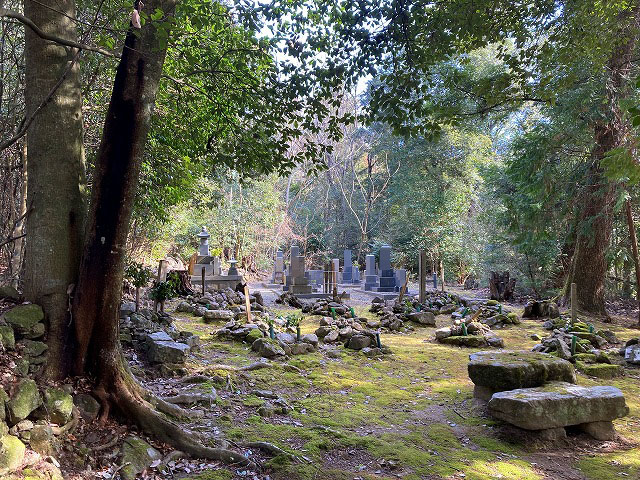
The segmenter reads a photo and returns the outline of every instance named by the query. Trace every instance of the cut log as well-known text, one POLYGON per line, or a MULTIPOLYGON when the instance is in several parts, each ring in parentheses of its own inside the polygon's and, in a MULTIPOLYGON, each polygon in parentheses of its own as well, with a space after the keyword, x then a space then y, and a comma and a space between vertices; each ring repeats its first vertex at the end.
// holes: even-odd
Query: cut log
POLYGON ((512 298, 516 282, 516 279, 510 279, 510 274, 508 271, 504 272, 493 272, 492 270, 489 280, 489 287, 491 295, 491 299, 502 301, 503 300, 508 300, 512 298))

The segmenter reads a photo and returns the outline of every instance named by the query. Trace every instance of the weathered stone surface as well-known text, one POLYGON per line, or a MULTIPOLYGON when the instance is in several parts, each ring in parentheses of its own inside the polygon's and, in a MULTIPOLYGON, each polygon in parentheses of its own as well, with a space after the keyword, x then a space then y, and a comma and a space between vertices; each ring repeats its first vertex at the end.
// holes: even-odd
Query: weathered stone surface
POLYGON ((228 321, 234 319, 234 313, 229 310, 223 310, 217 309, 219 310, 206 310, 203 316, 205 323, 216 321, 228 321))
POLYGON ((3 285, 5 286, 0 286, 0 298, 6 298, 15 301, 20 301, 21 296, 20 295, 18 291, 13 287, 9 285, 3 285))
POLYGON ((12 435, 4 435, 0 440, 0 476, 4 475, 19 468, 22 464, 25 454, 26 447, 25 446, 20 439, 12 435))
POLYGON ((469 377, 475 384, 490 388, 494 391, 512 390, 519 388, 538 387, 550 381, 561 381, 575 383, 576 379, 573 365, 569 362, 547 354, 525 351, 512 351, 490 352, 471 353, 468 368, 469 377))
POLYGON ((337 341, 339 336, 339 334, 338 330, 331 330, 330 332, 325 335, 323 341, 326 343, 332 343, 337 341))
POLYGON ((410 321, 413 321, 422 325, 429 326, 436 326, 436 321, 435 316, 432 312, 422 311, 420 312, 415 312, 411 313, 407 316, 410 321))
POLYGON ((609 379, 621 376, 624 374, 624 370, 622 366, 618 365, 603 363, 589 364, 585 364, 581 362, 576 362, 578 369, 587 375, 605 379, 609 379))
POLYGON ((634 344, 625 347, 624 352, 624 357, 627 363, 638 365, 640 365, 640 344, 634 344))
POLYGON ((26 304, 24 305, 19 305, 4 313, 3 318, 14 330, 16 334, 23 335, 28 334, 36 324, 44 320, 44 313, 41 307, 35 304, 26 304))
POLYGON ((610 421, 599 421, 597 422, 593 422, 582 424, 580 426, 581 430, 598 440, 606 441, 607 440, 613 440, 616 435, 615 429, 613 423, 610 421))
POLYGON ((36 357, 42 355, 48 348, 47 344, 43 342, 31 340, 25 340, 21 343, 24 345, 24 353, 31 357, 36 357))
POLYGON ((564 382, 552 382, 542 387, 532 388, 524 388, 500 392, 494 394, 488 404, 489 413, 497 418, 527 430, 538 430, 555 428, 594 422, 607 422, 627 415, 629 411, 622 393, 619 389, 609 386, 584 387, 564 382))
POLYGON ((100 409, 100 405, 96 399, 92 396, 87 394, 77 394, 73 399, 74 404, 78 409, 81 416, 85 421, 89 423, 96 419, 98 415, 100 409))
POLYGON ((371 338, 367 336, 361 335, 353 335, 349 340, 347 347, 354 350, 360 350, 371 345, 371 338))
POLYGON ((42 455, 54 455, 56 449, 55 446, 55 437, 52 428, 48 425, 39 424, 34 426, 30 433, 29 443, 31 449, 42 455))
POLYGON ((444 327, 437 329, 435 332, 436 340, 441 340, 448 337, 452 335, 451 328, 449 327, 444 327))
POLYGON ((148 344, 147 358, 152 363, 166 363, 177 364, 184 363, 186 357, 190 352, 190 347, 187 345, 182 343, 171 341, 153 341, 148 344))
POLYGON ((254 341, 252 345, 252 350, 256 351, 260 356, 267 358, 273 358, 279 356, 285 356, 285 351, 277 344, 272 342, 268 339, 264 338, 261 338, 254 341))
POLYGON ((23 379, 18 385, 13 395, 7 404, 7 412, 10 425, 14 425, 27 417, 43 403, 36 384, 32 379, 23 379))
POLYGON ((280 342, 284 343, 285 344, 294 344, 296 341, 296 337, 293 335, 285 332, 281 332, 277 334, 276 335, 276 339, 280 342))
POLYGON ((9 350, 13 350, 15 347, 15 338, 13 328, 6 324, 4 325, 0 325, 0 344, 4 349, 9 350))
POLYGON ((484 336, 478 335, 463 335, 457 336, 450 336, 440 339, 441 343, 451 345, 470 347, 477 347, 486 346, 487 342, 484 336))
POLYGON ((303 342, 308 343, 315 346, 318 344, 318 337, 314 334, 307 334, 303 336, 302 341, 303 342))
POLYGON ((264 336, 263 332, 258 328, 254 328, 249 332, 245 338, 245 341, 250 344, 251 344, 256 340, 260 338, 263 338, 264 336))
POLYGON ((59 425, 64 425, 71 419, 73 406, 73 400, 72 396, 60 389, 54 388, 46 388, 43 395, 44 399, 43 405, 38 411, 40 419, 41 418, 49 417, 50 421, 59 425))
POLYGON ((126 480, 134 480, 138 474, 151 465, 156 460, 161 460, 162 456, 160 452, 138 437, 134 436, 128 436, 124 442, 121 451, 121 464, 129 464, 122 468, 121 473, 122 477, 126 480))

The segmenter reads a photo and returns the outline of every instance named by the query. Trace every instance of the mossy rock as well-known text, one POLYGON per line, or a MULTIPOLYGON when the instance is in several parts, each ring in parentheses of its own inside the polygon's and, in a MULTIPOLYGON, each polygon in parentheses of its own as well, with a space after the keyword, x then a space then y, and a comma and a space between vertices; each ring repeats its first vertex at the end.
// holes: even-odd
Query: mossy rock
POLYGON ((596 364, 585 364, 577 365, 579 370, 587 375, 596 377, 604 379, 609 379, 621 376, 624 374, 624 370, 622 366, 618 365, 609 364, 603 363, 598 363, 596 364))
POLYGON ((486 351, 470 355, 470 362, 468 366, 468 374, 474 384, 489 388, 496 392, 521 388, 539 387, 550 381, 560 381, 572 383, 576 383, 575 370, 571 363, 548 354, 528 351, 512 351, 490 352, 486 351))
POLYGON ((122 476, 125 480, 134 480, 138 474, 150 466, 153 461, 162 459, 161 453, 146 442, 138 437, 134 436, 129 436, 124 441, 121 452, 121 464, 128 464, 121 470, 122 476))
POLYGON ((511 312, 507 314, 507 317, 512 324, 518 324, 521 322, 516 313, 512 312, 511 312))
POLYGON ((6 298, 17 302, 21 300, 21 297, 18 291, 13 287, 9 285, 3 285, 5 286, 0 286, 0 298, 6 298))
POLYGON ((25 335, 29 333, 36 324, 44 320, 44 313, 41 307, 35 304, 27 304, 25 305, 19 305, 4 313, 3 318, 14 330, 18 335, 25 335))
POLYGON ((25 419, 43 403, 35 381, 31 379, 23 379, 18 385, 13 395, 7 404, 7 411, 10 425, 14 425, 21 420, 25 419))
POLYGON ((577 360, 575 361, 577 362, 581 362, 587 364, 592 364, 596 363, 596 358, 597 358, 595 354, 587 353, 579 353, 573 356, 573 359, 577 360))
MULTIPOLYGON (((0 421, 4 421, 6 417, 5 408, 5 404, 8 402, 9 398, 7 394, 4 389, 0 386, 0 421)), ((2 436, 2 432, 0 432, 0 437, 2 436)))
POLYGON ((0 325, 0 343, 6 350, 11 350, 15 349, 15 338, 13 328, 8 325, 0 325))
POLYGON ((460 346, 471 347, 477 347, 486 346, 487 342, 484 336, 476 335, 468 335, 466 336, 451 336, 444 338, 440 339, 440 342, 444 344, 460 346))
POLYGON ((499 304, 500 303, 496 300, 490 299, 492 300, 488 300, 486 303, 487 306, 498 306, 499 304))
POLYGON ((0 440, 0 476, 15 470, 21 466, 25 455, 26 447, 19 438, 12 435, 5 435, 0 440))
POLYGON ((39 418, 48 418, 53 422, 59 425, 64 425, 71 419, 73 406, 73 400, 72 396, 60 389, 54 388, 47 388, 44 392, 44 402, 42 407, 37 412, 39 418))
POLYGON ((260 338, 263 338, 264 336, 262 332, 259 328, 254 328, 256 329, 251 330, 247 336, 245 338, 245 342, 251 344, 256 340, 260 338))

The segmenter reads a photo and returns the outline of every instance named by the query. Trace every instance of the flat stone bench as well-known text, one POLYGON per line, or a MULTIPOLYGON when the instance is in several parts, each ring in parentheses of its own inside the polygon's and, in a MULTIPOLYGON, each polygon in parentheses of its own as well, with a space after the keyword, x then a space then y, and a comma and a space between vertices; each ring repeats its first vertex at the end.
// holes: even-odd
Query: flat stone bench
POLYGON ((471 354, 468 366, 468 374, 474 385, 474 396, 483 400, 488 401, 494 393, 522 388, 540 387, 548 382, 557 381, 575 383, 576 379, 574 366, 569 362, 548 354, 528 351, 505 351, 484 351, 471 354))
POLYGON ((611 386, 584 387, 564 382, 552 382, 542 387, 517 389, 495 393, 488 403, 489 413, 494 417, 526 430, 545 431, 552 433, 549 437, 565 436, 564 427, 577 426, 595 438, 601 440, 611 440, 616 436, 612 420, 626 416, 630 411, 620 390, 611 386))

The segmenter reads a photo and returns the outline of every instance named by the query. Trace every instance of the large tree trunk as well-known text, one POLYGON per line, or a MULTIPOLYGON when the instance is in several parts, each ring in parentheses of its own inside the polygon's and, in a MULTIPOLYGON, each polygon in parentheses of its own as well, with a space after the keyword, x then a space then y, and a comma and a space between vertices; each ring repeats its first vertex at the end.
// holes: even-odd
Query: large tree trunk
MULTIPOLYGON (((44 307, 47 326, 48 360, 44 374, 50 378, 63 378, 67 373, 71 351, 68 347, 70 338, 68 288, 76 281, 83 235, 86 205, 82 190, 84 183, 84 161, 82 129, 82 104, 77 51, 42 39, 30 29, 25 28, 25 95, 27 116, 34 112, 64 75, 63 80, 50 99, 39 111, 30 126, 27 138, 28 160, 28 215, 24 274, 25 298, 44 307)), ((75 18, 75 0, 24 0, 25 15, 47 33, 73 41, 77 40, 75 22, 68 20, 75 18)))
POLYGON ((616 186, 605 177, 600 162, 609 151, 624 144, 629 129, 619 104, 619 100, 624 97, 628 88, 628 79, 632 63, 632 57, 637 41, 640 4, 636 6, 620 18, 621 29, 619 38, 626 39, 613 50, 608 65, 608 79, 606 87, 607 99, 603 113, 605 119, 594 126, 595 147, 592 153, 592 164, 589 171, 588 183, 585 191, 572 264, 572 270, 565 283, 565 297, 569 296, 569 289, 572 282, 576 283, 579 309, 592 313, 607 316, 605 305, 605 280, 608 268, 606 253, 609 246, 613 221, 613 205, 616 193, 616 186))
POLYGON ((20 186, 20 202, 12 236, 15 240, 11 254, 10 261, 10 270, 12 277, 12 284, 15 288, 19 288, 19 283, 20 273, 23 265, 24 253, 24 237, 22 237, 26 222, 27 208, 27 185, 28 179, 27 170, 28 164, 26 141, 21 148, 22 176, 20 186))
POLYGON ((640 261, 638 253, 638 245, 634 221, 633 218, 630 198, 627 198, 625 202, 625 209, 630 241, 636 276, 636 296, 638 300, 639 311, 638 312, 638 325, 640 328, 640 261))
MULTIPOLYGON (((144 390, 132 376, 123 358, 120 345, 118 320, 125 258, 125 249, 147 134, 149 130, 152 111, 168 45, 160 43, 157 24, 161 29, 165 18, 157 22, 148 21, 136 35, 131 29, 127 35, 122 56, 117 70, 96 164, 95 176, 87 234, 73 307, 77 346, 74 365, 76 374, 92 374, 96 381, 95 393, 101 399, 103 420, 107 417, 112 407, 128 419, 135 422, 146 432, 184 452, 200 457, 244 464, 250 463, 246 457, 224 450, 205 447, 197 441, 197 437, 158 412, 156 407, 167 411, 167 404, 144 390)), ((159 8, 166 17, 172 17, 177 0, 150 0, 146 8, 152 12, 159 8)))

